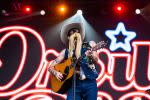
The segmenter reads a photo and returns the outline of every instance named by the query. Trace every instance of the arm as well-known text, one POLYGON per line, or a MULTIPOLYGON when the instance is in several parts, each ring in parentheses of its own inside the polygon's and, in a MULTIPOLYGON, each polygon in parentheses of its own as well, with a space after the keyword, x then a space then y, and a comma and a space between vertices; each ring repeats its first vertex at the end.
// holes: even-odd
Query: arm
POLYGON ((65 50, 66 49, 62 50, 59 56, 54 60, 50 63, 48 63, 49 68, 48 66, 48 71, 55 76, 56 76, 57 79, 61 80, 63 77, 63 75, 59 72, 54 69, 54 67, 55 65, 60 63, 64 58, 65 52, 65 50))

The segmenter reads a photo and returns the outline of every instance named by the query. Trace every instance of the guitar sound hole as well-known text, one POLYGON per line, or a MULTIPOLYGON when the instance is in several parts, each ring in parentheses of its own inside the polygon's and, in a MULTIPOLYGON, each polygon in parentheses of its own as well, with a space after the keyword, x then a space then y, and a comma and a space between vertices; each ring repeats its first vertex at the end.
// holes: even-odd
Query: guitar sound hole
POLYGON ((69 74, 69 67, 68 65, 65 69, 64 73, 67 75, 69 74))
POLYGON ((64 81, 68 75, 69 73, 69 67, 67 66, 64 71, 65 74, 63 74, 63 79, 62 77, 61 81, 64 81))

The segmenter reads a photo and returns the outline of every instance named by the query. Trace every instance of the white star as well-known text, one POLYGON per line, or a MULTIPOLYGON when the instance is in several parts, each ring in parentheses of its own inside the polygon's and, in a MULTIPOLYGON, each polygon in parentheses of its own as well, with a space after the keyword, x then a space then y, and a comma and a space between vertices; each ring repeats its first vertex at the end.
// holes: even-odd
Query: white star
POLYGON ((110 49, 111 51, 115 51, 116 49, 121 48, 126 51, 129 52, 131 51, 130 41, 136 37, 136 33, 135 32, 127 31, 125 28, 124 24, 121 22, 120 21, 116 29, 117 30, 107 30, 105 33, 107 37, 111 39, 110 49), (122 35, 126 36, 126 37, 124 41, 126 42, 122 43, 124 42, 118 42, 117 44, 117 37, 116 39, 115 35, 120 35, 118 34, 122 33, 122 35))

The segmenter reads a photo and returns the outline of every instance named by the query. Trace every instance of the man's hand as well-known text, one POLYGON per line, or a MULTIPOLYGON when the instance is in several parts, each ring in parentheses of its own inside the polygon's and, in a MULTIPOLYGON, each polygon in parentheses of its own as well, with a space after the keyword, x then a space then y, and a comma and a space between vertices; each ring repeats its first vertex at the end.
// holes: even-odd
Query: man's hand
POLYGON ((98 53, 96 51, 92 51, 92 52, 89 50, 88 50, 85 52, 86 56, 87 56, 91 57, 96 63, 98 60, 98 53))
POLYGON ((85 52, 86 56, 91 56, 92 54, 90 50, 88 50, 85 52))
POLYGON ((57 79, 61 81, 63 78, 63 74, 57 71, 56 70, 55 74, 54 74, 57 79))
POLYGON ((63 77, 62 73, 59 72, 54 69, 55 68, 51 66, 51 67, 48 68, 48 71, 52 74, 59 80, 61 81, 63 78, 63 77))

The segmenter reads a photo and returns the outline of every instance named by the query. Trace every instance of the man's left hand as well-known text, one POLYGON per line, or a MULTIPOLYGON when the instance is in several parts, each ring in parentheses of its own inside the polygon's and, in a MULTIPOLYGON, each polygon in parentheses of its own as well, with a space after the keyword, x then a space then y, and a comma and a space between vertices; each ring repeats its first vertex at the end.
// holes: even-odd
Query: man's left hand
POLYGON ((90 57, 91 55, 92 61, 93 59, 96 63, 98 60, 98 53, 96 51, 92 51, 92 52, 89 50, 88 49, 85 53, 87 57, 89 56, 90 57))

